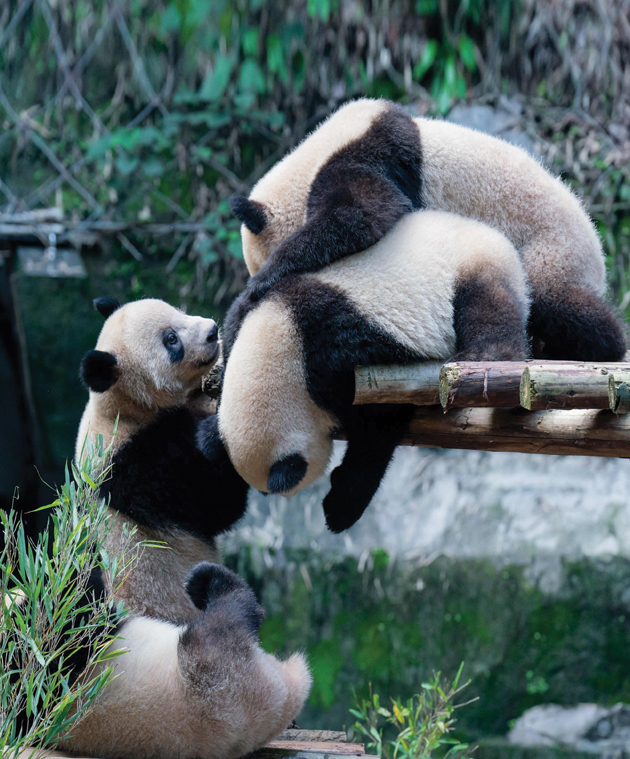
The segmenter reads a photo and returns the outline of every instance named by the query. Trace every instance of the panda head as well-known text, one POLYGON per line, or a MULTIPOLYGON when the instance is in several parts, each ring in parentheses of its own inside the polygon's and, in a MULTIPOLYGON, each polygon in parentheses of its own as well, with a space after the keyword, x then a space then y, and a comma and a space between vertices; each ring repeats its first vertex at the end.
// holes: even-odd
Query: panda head
POLYGON ((297 178, 293 175, 298 167, 285 158, 257 183, 249 197, 241 196, 233 196, 230 200, 232 212, 242 222, 241 235, 244 257, 249 273, 253 276, 264 264, 273 250, 288 237, 304 225, 306 218, 306 204, 309 185, 302 181, 306 175, 297 178))
POLYGON ((224 374, 221 400, 216 418, 206 422, 200 448, 208 458, 215 458, 225 448, 236 471, 251 486, 262 492, 291 495, 324 475, 332 453, 332 432, 338 425, 336 418, 315 403, 309 393, 305 374, 301 340, 291 308, 279 298, 264 299, 245 319, 230 352, 224 374))
POLYGON ((218 328, 212 319, 190 316, 158 299, 144 299, 122 305, 109 297, 94 300, 94 306, 106 319, 95 349, 88 352, 82 360, 80 375, 85 386, 98 397, 111 391, 128 402, 148 408, 167 408, 183 404, 191 391, 200 388, 202 378, 215 363, 219 355, 218 328))

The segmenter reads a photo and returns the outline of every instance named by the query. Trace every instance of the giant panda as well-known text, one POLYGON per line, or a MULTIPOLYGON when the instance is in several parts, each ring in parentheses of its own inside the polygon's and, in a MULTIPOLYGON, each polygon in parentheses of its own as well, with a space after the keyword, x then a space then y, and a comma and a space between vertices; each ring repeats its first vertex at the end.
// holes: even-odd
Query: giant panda
POLYGON ((365 251, 345 258, 316 273, 286 276, 255 302, 244 291, 229 310, 223 334, 225 364, 222 393, 217 415, 199 423, 199 446, 210 459, 223 456, 226 449, 238 473, 259 491, 291 495, 323 474, 330 459, 333 432, 341 426, 349 445, 341 465, 332 472, 331 489, 323 502, 328 527, 336 533, 352 525, 362 514, 375 492, 409 420, 412 407, 353 407, 354 367, 359 364, 400 363, 422 360, 517 360, 526 358, 529 350, 526 329, 529 306, 528 284, 517 251, 503 234, 482 223, 446 212, 418 211, 404 216, 385 237, 365 251))
POLYGON ((386 100, 361 99, 342 106, 256 184, 249 197, 233 197, 232 208, 241 221, 244 256, 252 278, 248 286, 249 298, 256 299, 280 279, 292 273, 315 271, 345 256, 365 249, 380 239, 404 215, 420 208, 446 210, 484 222, 504 233, 520 253, 533 292, 529 328, 536 357, 569 360, 612 361, 622 359, 626 348, 625 329, 603 298, 606 287, 602 246, 592 223, 572 191, 523 150, 500 139, 446 121, 411 117, 405 110, 386 100))
POLYGON ((117 432, 113 440, 112 474, 101 488, 101 496, 109 498, 114 522, 106 547, 119 554, 130 526, 136 528, 135 541, 161 541, 167 548, 146 548, 139 555, 134 571, 119 591, 119 596, 135 613, 157 617, 176 624, 185 624, 198 614, 183 586, 187 574, 197 562, 220 560, 215 538, 234 524, 245 513, 248 488, 226 457, 211 463, 196 448, 197 410, 206 411, 199 402, 202 377, 213 366, 219 353, 217 325, 213 320, 190 316, 158 299, 144 299, 122 305, 109 297, 95 300, 95 308, 106 318, 94 350, 89 351, 82 360, 80 375, 90 394, 80 425, 75 456, 79 461, 84 454, 87 435, 93 442, 100 433, 108 445, 118 418, 117 432))
MULTIPOLYGON (((68 670, 64 669, 70 687, 82 673, 89 681, 98 675, 100 667, 112 666, 112 677, 84 715, 80 716, 56 742, 58 748, 80 756, 97 756, 106 759, 238 759, 261 747, 290 725, 301 709, 310 689, 312 679, 304 657, 296 653, 284 662, 264 652, 257 641, 264 614, 250 588, 228 568, 202 561, 188 575, 184 590, 197 610, 196 617, 184 625, 132 614, 110 632, 116 635, 108 650, 115 658, 86 670, 90 651, 81 649, 68 670)), ((100 570, 94 570, 85 594, 96 604, 106 595, 100 570)), ((25 712, 17 717, 21 730, 27 730, 33 716, 25 712)))

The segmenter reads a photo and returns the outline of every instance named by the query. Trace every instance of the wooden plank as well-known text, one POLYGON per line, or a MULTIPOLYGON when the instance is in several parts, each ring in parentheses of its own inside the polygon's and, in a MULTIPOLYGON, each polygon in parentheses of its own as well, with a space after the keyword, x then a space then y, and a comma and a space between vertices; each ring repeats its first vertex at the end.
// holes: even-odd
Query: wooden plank
MULTIPOLYGON (((337 751, 335 747, 345 745, 324 742, 320 744, 323 748, 319 751, 300 748, 289 749, 285 748, 278 748, 271 746, 267 746, 251 754, 251 759, 330 759, 341 756, 357 759, 368 759, 364 753, 350 753, 337 751)), ((302 746, 301 741, 296 744, 302 746)))
POLYGON ((282 732, 276 740, 283 741, 307 741, 316 742, 320 741, 329 742, 347 742, 347 736, 345 732, 341 731, 310 730, 297 728, 291 728, 282 732))
POLYGON ((299 751, 307 753, 325 753, 335 755, 360 756, 365 753, 363 744, 340 742, 316 741, 287 741, 277 740, 269 743, 265 746, 263 750, 271 749, 292 752, 299 751))
POLYGON ((441 408, 425 407, 417 410, 411 423, 409 432, 401 444, 427 447, 571 455, 600 456, 630 458, 630 415, 616 416, 609 411, 583 410, 554 410, 529 412, 523 409, 498 409, 476 408, 453 409, 445 415, 441 408))
POLYGON ((355 404, 389 403, 396 404, 435 405, 439 403, 439 378, 442 362, 424 362, 422 363, 400 366, 365 366, 357 367, 355 371, 355 404))

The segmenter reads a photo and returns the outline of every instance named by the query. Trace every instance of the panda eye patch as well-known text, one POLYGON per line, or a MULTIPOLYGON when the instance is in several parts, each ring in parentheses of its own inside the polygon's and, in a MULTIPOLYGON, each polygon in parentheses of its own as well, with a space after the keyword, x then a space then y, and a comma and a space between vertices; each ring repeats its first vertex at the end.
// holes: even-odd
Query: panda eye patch
POLYGON ((174 330, 170 329, 164 331, 162 335, 162 341, 168 353, 171 363, 178 363, 184 358, 185 352, 184 346, 177 333, 174 330))

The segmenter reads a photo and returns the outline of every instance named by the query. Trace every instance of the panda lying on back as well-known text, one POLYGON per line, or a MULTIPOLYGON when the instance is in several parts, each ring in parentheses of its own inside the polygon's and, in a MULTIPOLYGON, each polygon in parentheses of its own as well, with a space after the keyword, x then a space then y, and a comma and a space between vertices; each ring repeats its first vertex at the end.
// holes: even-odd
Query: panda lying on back
POLYGON ((602 299, 606 288, 602 247, 592 223, 571 191, 519 148, 491 136, 447 122, 413 117, 389 101, 362 99, 343 106, 259 181, 248 198, 233 198, 233 209, 241 221, 244 256, 252 278, 248 286, 249 297, 255 300, 288 274, 315 271, 348 255, 365 250, 383 237, 402 216, 420 208, 449 211, 481 221, 503 232, 519 252, 533 291, 529 328, 535 356, 562 360, 620 361, 626 350, 626 334, 620 321, 602 299))
MULTIPOLYGON (((110 651, 127 650, 113 661, 113 677, 97 698, 90 710, 73 725, 69 734, 57 740, 58 747, 81 756, 93 756, 105 759, 238 759, 263 746, 287 727, 300 711, 310 690, 311 678, 304 656, 296 653, 284 662, 263 651, 258 642, 259 629, 264 615, 249 587, 232 572, 219 565, 201 562, 190 574, 182 591, 187 593, 196 610, 195 618, 186 625, 178 626, 152 618, 132 615, 122 621, 110 651)), ((99 572, 93 572, 93 579, 87 591, 94 594, 95 604, 104 591, 99 572)), ((70 684, 82 670, 79 661, 69 675, 70 684)), ((19 718, 23 728, 28 727, 29 719, 25 713, 19 718)))
POLYGON ((81 378, 91 392, 77 436, 76 458, 80 459, 86 437, 101 434, 108 445, 118 416, 111 477, 101 488, 102 495, 110 497, 110 507, 115 513, 115 523, 106 546, 115 552, 124 541, 123 524, 137 527, 136 539, 166 542, 168 550, 157 548, 144 550, 131 577, 122 587, 118 596, 134 611, 183 625, 198 614, 183 586, 187 574, 198 561, 218 561, 215 538, 234 524, 245 513, 248 488, 226 456, 209 463, 194 445, 197 422, 194 412, 203 377, 218 358, 218 331, 214 320, 190 316, 160 300, 146 299, 122 305, 108 297, 95 300, 95 307, 106 319, 95 349, 87 353, 82 361, 81 378))
POLYGON ((516 360, 528 357, 526 329, 529 301, 525 275, 516 250, 502 234, 479 222, 442 212, 420 211, 406 216, 379 242, 364 252, 347 257, 318 273, 288 276, 255 302, 246 291, 235 301, 226 320, 223 342, 225 373, 218 414, 199 423, 199 445, 210 459, 222 460, 225 446, 236 469, 250 485, 262 491, 290 495, 323 475, 331 455, 333 431, 341 427, 349 442, 342 464, 332 472, 330 492, 323 501, 327 524, 335 533, 353 525, 367 507, 407 426, 413 407, 354 406, 354 367, 359 364, 402 363, 427 359, 516 360))

